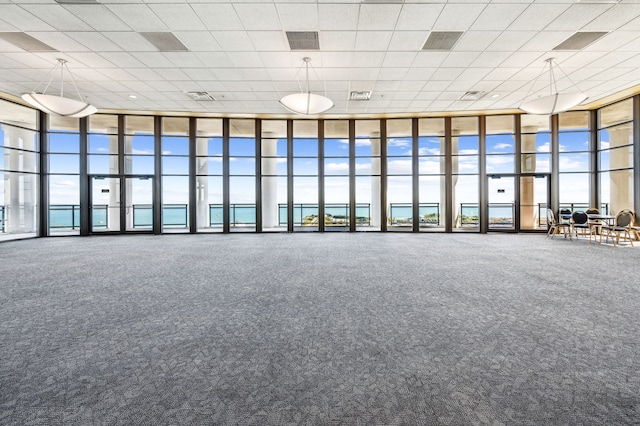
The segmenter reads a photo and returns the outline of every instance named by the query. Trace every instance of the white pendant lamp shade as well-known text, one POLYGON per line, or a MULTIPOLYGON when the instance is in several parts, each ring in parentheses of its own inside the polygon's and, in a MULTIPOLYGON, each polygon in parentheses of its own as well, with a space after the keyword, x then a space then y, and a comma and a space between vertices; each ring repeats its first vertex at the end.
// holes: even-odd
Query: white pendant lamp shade
POLYGON ((298 114, 311 115, 323 113, 330 109, 334 106, 333 102, 328 98, 320 95, 308 93, 297 93, 284 96, 280 101, 284 107, 293 112, 298 114))
POLYGON ((21 98, 30 104, 46 113, 61 116, 77 118, 81 118, 97 112, 97 108, 85 102, 59 96, 34 93, 23 94, 21 98))
POLYGON ((568 110, 578 105, 588 98, 584 93, 556 93, 554 94, 533 99, 523 103, 519 108, 525 112, 531 114, 544 114, 548 115, 557 114, 568 110))
MULTIPOLYGON (((22 95, 22 99, 31 105, 46 113, 54 115, 76 118, 81 118, 97 112, 97 108, 81 100, 64 97, 64 71, 67 61, 59 58, 57 63, 47 76, 51 75, 51 78, 42 93, 33 92, 22 95), (53 78, 53 72, 60 66, 60 96, 55 95, 45 94, 53 78)), ((69 71, 73 84, 79 99, 82 99, 72 75, 69 71)))
MULTIPOLYGON (((580 92, 558 93, 554 72, 554 58, 550 58, 545 61, 549 64, 549 95, 538 97, 525 101, 520 105, 519 109, 529 114, 550 115, 556 114, 567 111, 585 101, 589 97, 585 94, 580 92)), ((565 73, 565 76, 573 85, 578 90, 577 86, 569 78, 565 73)), ((541 74, 544 73, 544 67, 541 74)), ((556 68, 560 69, 557 65, 556 68)))
POLYGON ((280 99, 280 103, 291 112, 304 115, 312 115, 324 113, 333 107, 334 103, 327 97, 320 95, 311 93, 309 87, 309 64, 311 59, 306 56, 303 60, 306 67, 306 92, 304 92, 287 95, 280 99))

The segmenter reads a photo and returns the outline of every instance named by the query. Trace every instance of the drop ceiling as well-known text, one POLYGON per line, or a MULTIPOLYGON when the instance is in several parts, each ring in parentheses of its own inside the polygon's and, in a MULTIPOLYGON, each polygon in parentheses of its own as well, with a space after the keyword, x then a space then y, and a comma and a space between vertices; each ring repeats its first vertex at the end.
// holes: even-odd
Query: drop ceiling
MULTIPOLYGON (((329 96, 336 105, 327 115, 428 113, 515 109, 525 97, 548 90, 546 78, 538 79, 548 57, 555 57, 563 73, 557 74, 559 89, 585 91, 591 103, 625 90, 635 90, 640 83, 640 0, 435 0, 413 1, 251 0, 243 1, 167 0, 109 0, 57 2, 53 0, 0 0, 0 92, 15 96, 31 91, 45 78, 59 58, 66 59, 82 95, 101 110, 185 112, 221 114, 287 114, 278 99, 304 87, 303 57, 311 57, 313 69, 310 75, 311 91, 329 96), (292 50, 287 33, 317 33, 318 50, 292 50), (350 99, 351 92, 372 92, 369 100, 350 99), (199 101, 189 93, 208 93, 199 101), (16 42, 22 32, 27 36, 24 43, 16 42), (169 41, 167 49, 153 41, 169 41), (467 93, 483 93, 479 98, 467 93)), ((50 90, 57 90, 59 80, 54 78, 50 90)))

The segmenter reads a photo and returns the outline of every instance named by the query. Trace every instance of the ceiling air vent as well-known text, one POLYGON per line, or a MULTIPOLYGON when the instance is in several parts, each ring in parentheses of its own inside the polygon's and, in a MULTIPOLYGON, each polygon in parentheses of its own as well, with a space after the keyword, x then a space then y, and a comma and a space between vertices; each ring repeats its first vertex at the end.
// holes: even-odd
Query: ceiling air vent
POLYGON ((607 34, 607 32, 577 32, 571 36, 557 46, 552 49, 554 50, 580 50, 607 34))
POLYGON ((482 91, 468 91, 462 95, 459 99, 459 100, 464 101, 476 101, 480 99, 485 96, 486 92, 482 91))
POLYGON ((23 32, 0 32, 0 39, 4 40, 26 51, 33 52, 53 51, 57 51, 56 49, 23 32))
POLYGON ((181 42, 178 39, 173 33, 169 32, 141 32, 140 34, 144 37, 160 51, 162 52, 183 51, 188 51, 187 47, 181 42))
POLYGON ((301 31, 295 32, 287 31, 286 33, 289 43, 291 50, 319 50, 319 39, 318 32, 307 32, 301 31))
POLYGON ((359 101, 370 100, 372 93, 371 91, 351 91, 349 95, 349 100, 354 100, 359 101))
POLYGON ((462 32, 432 31, 421 50, 451 50, 460 37, 464 33, 462 32))
POLYGON ((193 100, 198 101, 215 101, 217 100, 214 96, 209 93, 205 91, 203 92, 187 92, 187 93, 193 100))

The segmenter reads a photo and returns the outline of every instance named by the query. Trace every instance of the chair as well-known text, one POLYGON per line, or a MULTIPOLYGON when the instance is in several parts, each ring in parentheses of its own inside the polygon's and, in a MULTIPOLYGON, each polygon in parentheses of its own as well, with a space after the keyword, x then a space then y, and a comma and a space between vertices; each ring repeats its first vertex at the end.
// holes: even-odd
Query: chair
POLYGON ((578 238, 578 231, 580 230, 583 236, 586 236, 586 232, 590 230, 589 228, 588 219, 587 213, 582 211, 574 211, 571 217, 572 226, 572 230, 575 234, 576 238, 578 238))
MULTIPOLYGON (((603 223, 601 219, 593 219, 589 218, 588 221, 590 241, 591 243, 591 237, 601 234, 601 230, 603 223)), ((599 209, 593 207, 586 210, 586 213, 588 217, 592 215, 602 215, 599 209)))
POLYGON ((559 215, 558 222, 561 223, 565 222, 567 223, 571 223, 571 219, 572 213, 571 209, 566 208, 562 208, 561 210, 560 208, 558 215, 559 215))
POLYGON ((547 234, 548 238, 549 236, 553 239, 554 236, 561 233, 564 234, 564 237, 569 236, 570 240, 572 240, 571 229, 571 224, 568 222, 557 222, 554 214, 551 209, 547 209, 547 222, 549 229, 547 234))
POLYGON ((634 213, 629 210, 621 210, 616 216, 615 223, 611 225, 607 224, 602 224, 602 232, 600 236, 600 242, 602 239, 602 234, 606 233, 605 242, 607 242, 610 235, 615 245, 618 244, 621 236, 629 241, 632 247, 633 243, 631 237, 631 232, 635 232, 631 228, 633 225, 634 213))

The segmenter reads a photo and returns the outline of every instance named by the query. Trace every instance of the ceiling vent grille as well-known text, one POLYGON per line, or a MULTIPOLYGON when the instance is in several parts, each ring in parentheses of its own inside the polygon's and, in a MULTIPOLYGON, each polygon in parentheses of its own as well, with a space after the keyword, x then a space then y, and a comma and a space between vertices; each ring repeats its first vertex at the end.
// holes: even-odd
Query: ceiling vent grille
POLYGON ((422 49, 423 50, 435 50, 446 51, 451 50, 463 33, 463 32, 435 31, 431 32, 422 49))
POLYGON ((557 46, 552 49, 554 50, 580 50, 584 48, 603 36, 607 34, 607 32, 577 32, 571 36, 557 46))
POLYGON ((33 52, 56 51, 58 50, 25 33, 21 32, 0 32, 0 39, 4 40, 26 51, 33 52))
POLYGON ((181 42, 178 39, 173 33, 169 32, 141 32, 140 34, 156 47, 159 51, 163 52, 184 51, 188 51, 187 47, 181 42))
POLYGON ((351 91, 349 95, 349 100, 360 101, 370 100, 371 98, 372 92, 370 91, 351 91))
POLYGON ((287 31, 286 33, 291 50, 319 50, 319 37, 318 32, 306 32, 302 31, 294 32, 287 31))
POLYGON ((485 96, 487 92, 481 91, 468 91, 462 95, 459 99, 459 100, 464 101, 475 101, 479 100, 485 96))
POLYGON ((193 100, 198 101, 215 101, 217 100, 214 96, 209 93, 205 91, 201 92, 187 92, 187 93, 193 100))

